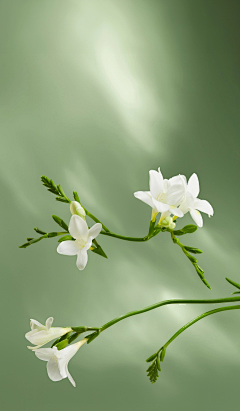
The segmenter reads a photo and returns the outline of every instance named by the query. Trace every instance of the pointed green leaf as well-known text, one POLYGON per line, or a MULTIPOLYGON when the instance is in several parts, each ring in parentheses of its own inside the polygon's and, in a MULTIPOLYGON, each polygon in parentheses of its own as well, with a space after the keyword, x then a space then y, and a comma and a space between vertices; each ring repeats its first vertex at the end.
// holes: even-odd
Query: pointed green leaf
POLYGON ((66 223, 59 217, 55 215, 52 215, 52 217, 57 224, 61 227, 68 232, 68 227, 66 223))

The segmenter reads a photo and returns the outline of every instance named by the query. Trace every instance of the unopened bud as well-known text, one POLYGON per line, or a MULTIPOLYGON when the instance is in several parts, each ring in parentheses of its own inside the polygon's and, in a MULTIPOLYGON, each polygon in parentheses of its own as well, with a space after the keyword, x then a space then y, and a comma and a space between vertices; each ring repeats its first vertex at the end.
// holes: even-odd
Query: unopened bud
POLYGON ((84 219, 85 219, 85 215, 86 215, 85 211, 79 202, 76 201, 72 201, 70 204, 70 210, 72 215, 76 214, 77 215, 84 219))
POLYGON ((169 216, 165 217, 161 222, 161 226, 168 228, 172 230, 174 229, 176 225, 173 221, 173 218, 169 216))

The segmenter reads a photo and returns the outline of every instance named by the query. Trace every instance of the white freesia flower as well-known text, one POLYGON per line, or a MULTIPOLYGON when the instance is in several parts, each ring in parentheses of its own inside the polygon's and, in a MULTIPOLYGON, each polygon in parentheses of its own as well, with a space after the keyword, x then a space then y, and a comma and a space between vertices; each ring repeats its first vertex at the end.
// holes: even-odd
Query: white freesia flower
POLYGON ((58 350, 56 346, 52 348, 44 348, 36 350, 35 353, 38 358, 44 361, 47 361, 47 371, 49 378, 53 381, 59 381, 67 377, 74 387, 76 386, 75 382, 70 374, 68 370, 68 363, 72 357, 76 354, 80 347, 86 342, 87 342, 87 338, 86 338, 61 350, 58 350))
POLYGON ((71 201, 70 206, 70 210, 72 215, 74 215, 75 214, 80 216, 81 218, 85 219, 86 214, 85 211, 79 202, 75 201, 71 201))
POLYGON ((180 205, 179 209, 185 214, 189 211, 193 219, 199 227, 203 227, 203 220, 200 211, 206 213, 209 217, 213 215, 214 212, 212 207, 209 202, 205 200, 201 200, 197 198, 200 190, 198 176, 194 173, 189 179, 188 184, 185 180, 185 196, 183 201, 180 205))
POLYGON ((154 170, 149 170, 149 177, 150 191, 139 191, 134 193, 134 196, 149 205, 153 209, 152 214, 152 219, 154 222, 159 211, 162 215, 160 221, 169 215, 172 214, 179 217, 183 217, 183 213, 178 207, 184 197, 185 192, 185 188, 183 180, 183 176, 176 176, 168 180, 163 178, 160 168, 158 168, 158 172, 154 170))
POLYGON ((29 349, 34 350, 35 350, 52 340, 60 337, 68 332, 69 332, 73 329, 69 328, 55 327, 51 327, 51 326, 53 322, 53 317, 49 317, 46 321, 46 325, 43 325, 37 321, 33 319, 30 320, 31 331, 25 334, 25 338, 33 344, 36 344, 36 346, 28 346, 29 349))
POLYGON ((79 270, 83 270, 87 264, 88 258, 87 249, 88 251, 92 244, 92 240, 96 238, 99 234, 102 228, 102 224, 98 223, 94 225, 89 229, 86 221, 77 215, 72 215, 69 226, 69 231, 71 235, 75 240, 62 241, 57 248, 57 253, 65 255, 77 255, 77 262, 76 264, 79 270))

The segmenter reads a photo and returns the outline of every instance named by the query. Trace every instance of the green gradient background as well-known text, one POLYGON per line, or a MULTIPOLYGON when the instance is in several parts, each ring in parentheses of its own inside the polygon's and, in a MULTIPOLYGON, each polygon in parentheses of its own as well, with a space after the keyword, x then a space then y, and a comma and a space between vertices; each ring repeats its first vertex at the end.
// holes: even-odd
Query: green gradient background
MULTIPOLYGON (((159 380, 152 386, 147 379, 145 360, 183 324, 213 306, 171 306, 129 319, 111 328, 93 343, 83 347, 70 363, 70 371, 78 384, 75 390, 66 379, 56 384, 48 379, 44 363, 27 350, 24 335, 29 329, 29 317, 44 322, 49 315, 55 318, 55 326, 88 324, 99 326, 116 316, 168 298, 209 298, 229 296, 233 289, 224 279, 226 275, 239 282, 239 231, 236 218, 239 212, 239 34, 239 19, 240 5, 237 1, 195 0, 143 1, 63 0, 19 1, 2 0, 0 4, 1 58, 1 141, 0 164, 1 188, 1 274, 2 278, 1 297, 1 369, 2 409, 24 411, 102 410, 106 411, 135 410, 220 410, 236 407, 239 402, 240 359, 239 312, 227 312, 206 319, 183 334, 169 347, 159 380), (200 176, 201 198, 208 199, 216 211, 211 221, 204 215, 204 228, 184 240, 189 244, 205 250, 199 259, 213 290, 209 291, 200 281, 189 263, 167 235, 162 235, 145 244, 129 243, 104 237, 100 241, 109 258, 105 260, 91 253, 87 267, 83 272, 77 271, 74 258, 57 255, 55 239, 46 240, 25 250, 17 249, 37 226, 50 231, 57 228, 50 215, 56 214, 69 221, 70 213, 67 205, 55 202, 54 197, 41 186, 40 177, 43 173, 61 184, 69 196, 76 189, 84 205, 114 231, 127 235, 142 236, 146 234, 150 216, 150 208, 134 198, 133 191, 148 189, 148 170, 160 167, 167 178, 180 172, 189 177, 194 171, 200 176)), ((184 217, 184 223, 190 222, 190 218, 184 217)))

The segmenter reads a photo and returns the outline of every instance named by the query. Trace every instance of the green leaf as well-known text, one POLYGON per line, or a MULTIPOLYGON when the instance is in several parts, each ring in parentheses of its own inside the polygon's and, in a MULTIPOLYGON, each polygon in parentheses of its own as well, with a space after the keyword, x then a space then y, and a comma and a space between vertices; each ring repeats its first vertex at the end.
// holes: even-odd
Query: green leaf
POLYGON ((157 364, 157 367, 160 372, 161 370, 159 358, 158 356, 156 360, 157 364))
POLYGON ((44 231, 39 229, 40 228, 35 227, 34 229, 36 233, 37 231, 38 234, 42 234, 43 235, 47 233, 45 232, 44 231))
POLYGON ((165 357, 166 351, 166 347, 163 347, 163 348, 160 354, 160 361, 162 361, 162 363, 165 357))
POLYGON ((154 231, 155 223, 156 222, 151 220, 150 222, 149 229, 149 235, 152 235, 154 231))
POLYGON ((103 257, 108 259, 107 255, 105 253, 99 244, 97 247, 92 249, 91 251, 103 257))
POLYGON ((60 341, 56 344, 55 345, 59 351, 60 350, 61 350, 65 348, 68 344, 68 339, 63 339, 65 340, 60 341))
POLYGON ((232 294, 240 294, 240 291, 235 291, 237 292, 233 292, 232 294))
POLYGON ((186 226, 179 230, 175 230, 173 231, 174 235, 180 236, 188 233, 192 233, 196 231, 197 230, 197 226, 195 225, 189 224, 191 225, 186 225, 186 226))
POLYGON ((192 233, 196 231, 198 227, 195 225, 189 224, 191 225, 187 225, 180 230, 182 231, 186 234, 187 233, 192 233))
POLYGON ((55 199, 60 202, 67 203, 69 203, 69 201, 62 197, 56 197, 55 199))
POLYGON ((229 283, 239 289, 240 289, 240 284, 237 283, 233 281, 228 278, 225 278, 229 283))
POLYGON ((58 232, 51 232, 47 234, 47 237, 50 238, 58 236, 58 232))
POLYGON ((74 200, 81 204, 80 201, 78 194, 76 191, 73 191, 73 194, 74 200))
POLYGON ((68 232, 68 227, 66 223, 59 217, 55 215, 52 215, 53 220, 61 227, 68 232))
POLYGON ((81 333, 74 333, 69 339, 69 344, 73 342, 80 334, 81 333))
POLYGON ((193 264, 200 278, 205 285, 211 290, 211 288, 207 281, 206 280, 203 274, 204 274, 204 271, 198 264, 194 263, 193 264))
POLYGON ((97 331, 93 333, 88 336, 85 337, 88 339, 87 344, 88 344, 93 341, 97 336, 98 338, 98 336, 100 332, 98 331, 97 331))
POLYGON ((31 244, 32 243, 29 242, 25 243, 18 247, 21 248, 25 248, 31 245, 31 244))
POLYGON ((147 359, 146 358, 146 362, 151 362, 156 358, 158 354, 156 353, 152 355, 147 359))
POLYGON ((87 331, 87 327, 83 326, 78 326, 80 327, 71 327, 73 331, 77 332, 78 333, 82 333, 86 331, 87 331))
POLYGON ((55 340, 51 346, 51 348, 57 344, 59 342, 60 338, 59 338, 55 340))
POLYGON ((159 375, 158 372, 158 361, 157 363, 158 358, 156 358, 156 359, 150 366, 147 370, 148 376, 151 382, 151 383, 155 383, 156 382, 159 375))
POLYGON ((64 236, 59 238, 58 243, 59 241, 59 243, 63 241, 74 240, 72 236, 70 235, 66 235, 64 236))
POLYGON ((195 254, 200 254, 202 253, 202 249, 201 251, 200 249, 187 246, 184 246, 184 247, 187 251, 192 253, 195 254))

